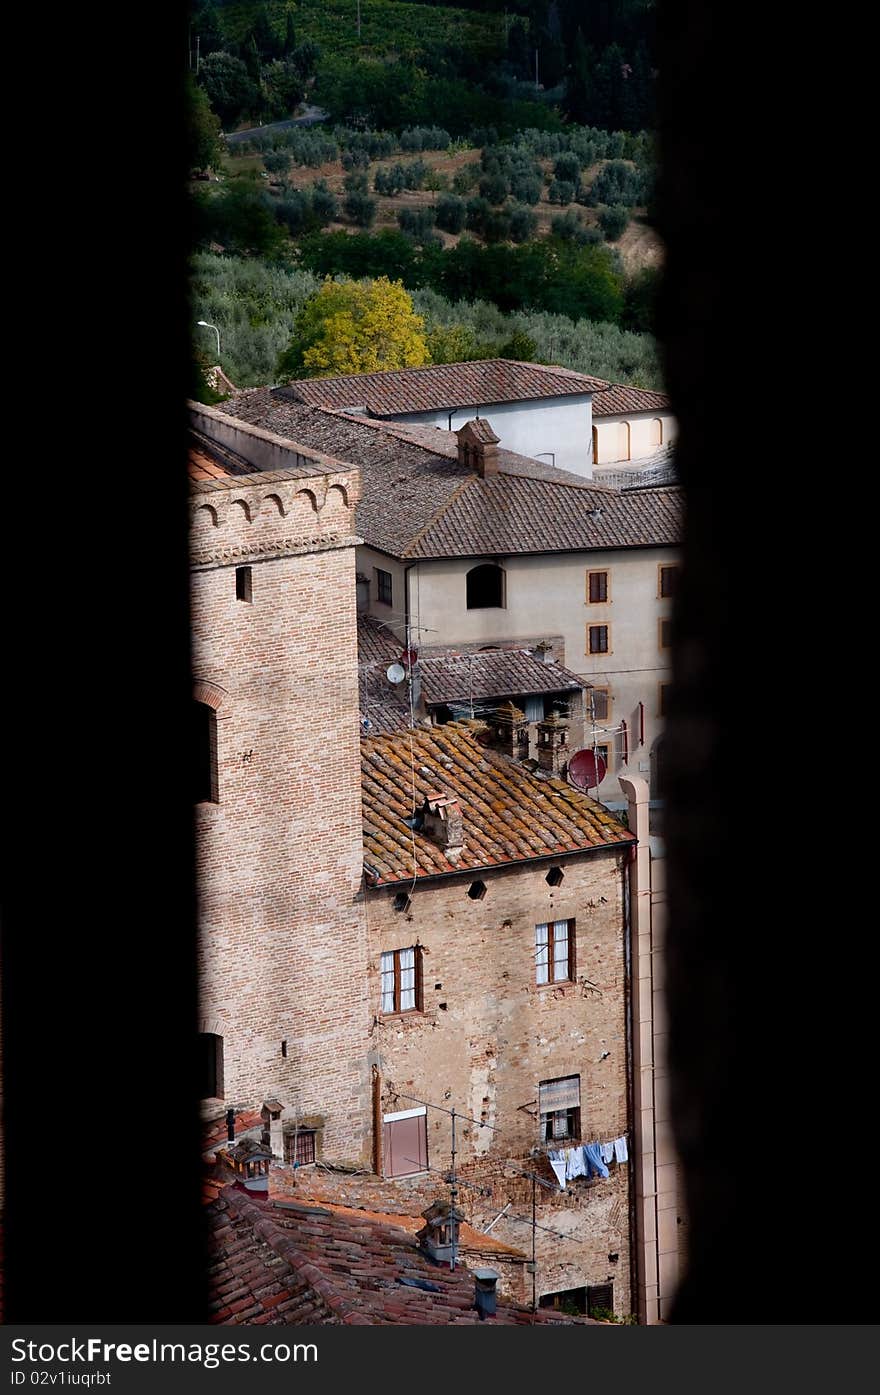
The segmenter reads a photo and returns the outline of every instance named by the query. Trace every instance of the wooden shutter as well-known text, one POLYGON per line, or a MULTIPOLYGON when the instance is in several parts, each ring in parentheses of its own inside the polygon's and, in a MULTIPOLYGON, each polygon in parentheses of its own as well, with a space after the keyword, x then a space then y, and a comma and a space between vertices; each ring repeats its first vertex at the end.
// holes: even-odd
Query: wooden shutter
POLYGON ((587 1286, 587 1315, 591 1316, 596 1309, 604 1309, 613 1311, 613 1284, 587 1286))

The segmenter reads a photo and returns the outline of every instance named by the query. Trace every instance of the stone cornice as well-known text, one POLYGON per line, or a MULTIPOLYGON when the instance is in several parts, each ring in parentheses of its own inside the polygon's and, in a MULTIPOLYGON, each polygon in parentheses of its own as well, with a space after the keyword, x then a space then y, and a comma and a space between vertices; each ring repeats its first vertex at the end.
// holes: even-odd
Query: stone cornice
POLYGON ((287 556, 300 555, 360 546, 364 540, 354 534, 325 534, 302 538, 277 539, 273 542, 210 549, 196 549, 191 556, 191 567, 195 570, 203 568, 228 565, 244 561, 268 561, 287 556))

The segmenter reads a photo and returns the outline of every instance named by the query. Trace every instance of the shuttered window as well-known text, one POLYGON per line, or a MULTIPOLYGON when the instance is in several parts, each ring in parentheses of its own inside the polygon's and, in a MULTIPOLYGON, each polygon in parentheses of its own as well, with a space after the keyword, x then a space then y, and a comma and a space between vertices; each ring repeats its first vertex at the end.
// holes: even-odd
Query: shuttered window
POLYGON ((662 649, 670 648, 672 643, 672 620, 668 618, 664 618, 659 621, 659 647, 662 649))
POLYGON ((392 604, 393 588, 393 582, 392 575, 383 569, 375 568, 375 572, 377 599, 379 603, 385 604, 390 606, 392 604))
POLYGON ((658 589, 660 598, 670 598, 675 595, 679 568, 680 567, 673 565, 659 567, 659 584, 658 589))
POLYGON ((421 1010, 421 967, 419 946, 382 953, 380 963, 381 989, 381 1012, 388 1013, 414 1011, 421 1010))
POLYGON ((588 602, 591 604, 604 603, 608 601, 608 571, 591 571, 587 573, 588 581, 588 602))
POLYGON ((587 693, 587 713, 598 722, 604 722, 608 720, 610 713, 610 689, 592 687, 587 693))
POLYGON ((609 625, 589 625, 588 630, 588 654, 598 654, 610 652, 610 642, 609 625))
POLYGON ((593 1316, 597 1314, 613 1313, 614 1308, 613 1295, 613 1284, 587 1286, 587 1316, 593 1316))
POLYGON ((573 1076, 539 1083, 539 1110, 542 1140, 549 1142, 580 1137, 580 1076, 573 1076))
POLYGON ((542 984, 569 981, 573 979, 573 943, 574 921, 558 920, 550 923, 541 923, 536 926, 536 977, 538 985, 542 984))

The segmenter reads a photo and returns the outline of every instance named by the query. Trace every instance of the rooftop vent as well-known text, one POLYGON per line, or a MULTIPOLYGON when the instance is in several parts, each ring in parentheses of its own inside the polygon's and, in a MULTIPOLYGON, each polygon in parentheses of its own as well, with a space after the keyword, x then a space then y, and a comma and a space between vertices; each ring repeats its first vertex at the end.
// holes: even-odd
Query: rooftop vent
POLYGON ((490 1268, 478 1268, 473 1270, 475 1285, 475 1298, 474 1305, 481 1321, 496 1315, 497 1309, 497 1298, 496 1287, 499 1276, 498 1272, 490 1268))
POLYGON ((445 853, 449 860, 454 860, 464 851, 463 820, 460 804, 457 798, 446 792, 442 791, 426 796, 421 811, 423 832, 434 841, 445 853))
POLYGON ((421 1213, 426 1222, 425 1226, 416 1233, 416 1237, 423 1252, 435 1262, 439 1264, 444 1263, 453 1269, 458 1243, 460 1223, 465 1218, 449 1201, 437 1200, 421 1213))

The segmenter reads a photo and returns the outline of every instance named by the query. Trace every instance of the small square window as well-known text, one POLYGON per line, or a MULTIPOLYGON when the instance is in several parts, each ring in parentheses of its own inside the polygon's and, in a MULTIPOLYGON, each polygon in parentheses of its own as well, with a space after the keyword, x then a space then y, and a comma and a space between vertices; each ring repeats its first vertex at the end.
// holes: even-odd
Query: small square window
POLYGON ((380 959, 381 996, 381 1012, 385 1014, 421 1011, 422 1002, 421 983, 421 955, 419 945, 383 953, 380 959))
POLYGON ((392 605, 393 589, 393 581, 391 573, 378 568, 375 569, 377 602, 388 606, 392 605))
POLYGON ((553 922, 538 924, 535 928, 536 981, 539 985, 562 982, 571 982, 574 977, 574 920, 558 920, 553 922))
POLYGON ((669 618, 661 618, 658 623, 659 637, 659 649, 666 649, 670 648, 672 644, 672 620, 669 618))
POLYGON ((658 593, 661 598, 672 598, 676 593, 679 569, 678 565, 668 565, 658 567, 659 576, 658 593))
POLYGON ((300 1130, 290 1136, 290 1162, 297 1166, 302 1166, 314 1163, 316 1159, 316 1134, 314 1130, 300 1130))
POLYGON ((554 866, 547 873, 545 880, 549 886, 554 887, 560 886, 564 879, 564 873, 561 867, 554 866))
POLYGON ((252 568, 249 566, 237 567, 235 572, 236 584, 236 599, 248 603, 252 603, 252 568))
POLYGON ((610 652, 610 627, 606 625, 589 625, 588 630, 588 642, 587 653, 592 654, 604 654, 610 652))
POLYGON ((482 900, 485 896, 487 891, 487 887, 481 880, 477 880, 470 885, 467 893, 469 898, 475 900, 482 900))
POLYGON ((608 589, 608 571, 588 571, 587 576, 587 598, 589 604, 605 603, 609 600, 608 589))

